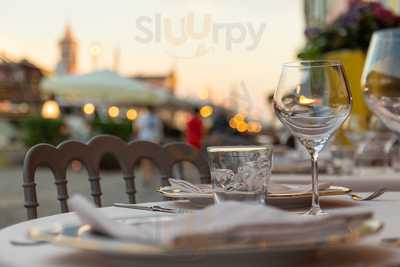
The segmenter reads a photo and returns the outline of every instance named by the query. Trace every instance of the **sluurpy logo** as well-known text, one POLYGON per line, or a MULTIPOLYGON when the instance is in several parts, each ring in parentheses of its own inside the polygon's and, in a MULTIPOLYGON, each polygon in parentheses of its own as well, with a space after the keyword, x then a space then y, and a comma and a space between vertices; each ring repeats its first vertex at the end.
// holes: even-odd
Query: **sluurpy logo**
POLYGON ((205 14, 197 17, 195 13, 190 13, 180 18, 173 18, 157 13, 152 16, 141 16, 135 19, 135 40, 141 44, 158 43, 164 45, 167 53, 175 57, 182 58, 192 58, 206 55, 213 51, 217 46, 221 46, 228 51, 232 51, 236 48, 240 46, 246 50, 251 51, 256 49, 260 43, 266 28, 266 23, 261 23, 258 25, 248 22, 217 22, 211 14, 205 14))

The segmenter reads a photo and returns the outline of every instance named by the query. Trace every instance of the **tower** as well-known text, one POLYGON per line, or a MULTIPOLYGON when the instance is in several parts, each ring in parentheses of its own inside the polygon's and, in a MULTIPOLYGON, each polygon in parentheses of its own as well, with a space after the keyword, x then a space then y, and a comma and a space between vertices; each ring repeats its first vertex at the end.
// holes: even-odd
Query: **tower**
POLYGON ((59 43, 60 55, 60 59, 56 67, 56 73, 60 75, 71 74, 75 74, 77 71, 77 41, 74 36, 69 25, 66 25, 64 35, 62 39, 61 39, 59 43))

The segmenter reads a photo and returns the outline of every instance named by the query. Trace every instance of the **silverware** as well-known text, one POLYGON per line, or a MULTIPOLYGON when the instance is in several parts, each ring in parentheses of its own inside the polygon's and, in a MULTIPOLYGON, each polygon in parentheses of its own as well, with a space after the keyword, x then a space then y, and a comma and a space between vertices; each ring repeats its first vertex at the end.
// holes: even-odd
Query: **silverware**
POLYGON ((113 203, 113 206, 123 208, 135 209, 139 210, 152 211, 157 212, 176 213, 186 213, 191 211, 183 209, 177 208, 170 208, 162 207, 157 205, 151 206, 142 206, 134 204, 122 203, 113 203))
POLYGON ((14 239, 9 240, 9 242, 11 245, 18 246, 33 246, 47 244, 49 243, 46 241, 41 241, 26 239, 22 239, 24 238, 18 239, 14 238, 14 239))
POLYGON ((385 238, 381 239, 381 243, 383 243, 383 244, 392 246, 396 247, 400 247, 400 237, 395 237, 391 238, 385 238))
POLYGON ((386 188, 382 188, 365 197, 360 196, 355 194, 350 193, 349 196, 353 199, 351 200, 360 201, 366 201, 375 199, 379 197, 384 194, 387 190, 386 188))
MULTIPOLYGON (((18 246, 34 246, 38 245, 49 244, 49 242, 48 241, 40 240, 35 240, 31 239, 28 237, 24 238, 14 238, 9 240, 9 242, 11 245, 18 246)), ((61 234, 63 228, 62 225, 58 224, 54 224, 51 230, 49 230, 48 234, 51 235, 57 236, 57 235, 61 234)))

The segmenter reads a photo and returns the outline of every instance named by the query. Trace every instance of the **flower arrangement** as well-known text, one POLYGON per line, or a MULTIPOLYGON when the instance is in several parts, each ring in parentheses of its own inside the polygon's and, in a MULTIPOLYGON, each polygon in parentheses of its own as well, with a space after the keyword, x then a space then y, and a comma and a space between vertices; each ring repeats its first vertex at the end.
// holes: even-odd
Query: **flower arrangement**
POLYGON ((364 0, 352 0, 349 5, 348 11, 339 16, 330 24, 323 28, 310 28, 306 29, 305 34, 307 41, 305 46, 298 55, 299 58, 306 59, 317 59, 322 57, 324 53, 345 49, 359 49, 363 51, 367 50, 372 35, 374 31, 382 29, 400 27, 400 16, 398 16, 391 11, 385 8, 382 4, 375 2, 368 2, 364 0))

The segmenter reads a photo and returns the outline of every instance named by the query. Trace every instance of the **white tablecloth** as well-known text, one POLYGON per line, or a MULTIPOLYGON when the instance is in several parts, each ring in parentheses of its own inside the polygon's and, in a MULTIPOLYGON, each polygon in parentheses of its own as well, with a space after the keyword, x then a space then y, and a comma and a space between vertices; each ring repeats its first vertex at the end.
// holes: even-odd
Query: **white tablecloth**
MULTIPOLYGON (((399 214, 400 202, 400 193, 388 192, 379 199, 373 201, 359 202, 352 201, 346 196, 325 198, 322 202, 323 207, 328 210, 331 208, 360 205, 369 207, 375 211, 375 217, 385 222, 385 227, 382 232, 375 236, 369 238, 357 245, 350 245, 327 248, 321 248, 318 252, 285 255, 274 257, 266 255, 228 259, 195 258, 188 260, 173 259, 163 262, 144 260, 138 260, 131 258, 119 258, 61 247, 57 247, 49 244, 28 247, 14 246, 9 243, 10 239, 23 238, 28 228, 50 225, 56 222, 60 223, 74 223, 77 219, 74 214, 70 213, 46 217, 13 225, 0 231, 0 265, 15 267, 84 267, 91 266, 95 267, 116 266, 126 267, 131 266, 139 267, 144 266, 252 266, 367 266, 395 266, 400 263, 400 248, 391 248, 383 246, 380 242, 381 238, 392 237, 400 237, 400 218, 399 214)), ((148 216, 150 212, 110 207, 102 209, 109 216, 115 218, 123 218, 137 216, 148 216)), ((160 205, 172 205, 164 202, 160 205)))

